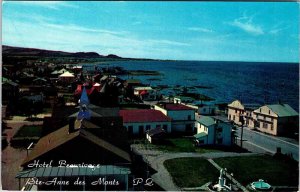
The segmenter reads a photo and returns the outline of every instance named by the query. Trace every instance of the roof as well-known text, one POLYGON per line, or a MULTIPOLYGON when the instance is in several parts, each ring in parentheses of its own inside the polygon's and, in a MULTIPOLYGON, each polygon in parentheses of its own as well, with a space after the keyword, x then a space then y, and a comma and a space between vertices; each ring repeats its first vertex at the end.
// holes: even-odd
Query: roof
POLYGON ((185 96, 174 96, 174 100, 176 97, 176 99, 185 100, 196 100, 194 98, 185 96))
POLYGON ((205 125, 206 126, 210 126, 215 124, 215 120, 211 117, 207 116, 201 116, 198 121, 199 123, 205 125))
POLYGON ((7 84, 15 87, 19 85, 18 84, 12 81, 9 80, 7 81, 2 82, 2 85, 7 84))
MULTIPOLYGON (((91 118, 92 117, 101 117, 103 116, 93 111, 88 109, 89 110, 87 110, 91 118)), ((77 118, 80 112, 81 111, 77 112, 69 116, 69 118, 74 117, 72 118, 77 118)))
POLYGON ((42 81, 46 82, 48 81, 44 78, 41 78, 39 77, 37 78, 32 81, 42 81))
POLYGON ((66 72, 69 72, 65 69, 60 69, 62 70, 58 70, 57 73, 58 74, 62 74, 66 72))
POLYGON ((111 165, 107 165, 103 166, 98 167, 97 166, 91 167, 88 166, 84 167, 43 167, 26 170, 21 171, 17 174, 16 178, 30 178, 35 177, 39 178, 46 177, 56 177, 85 176, 100 176, 98 177, 105 175, 124 175, 129 174, 131 173, 130 168, 111 165))
POLYGON ((145 122, 167 122, 171 121, 171 118, 168 117, 161 112, 157 110, 151 109, 135 109, 133 110, 121 110, 119 111, 119 115, 123 117, 123 122, 126 123, 145 122))
POLYGON ((262 105, 259 104, 251 103, 247 103, 242 105, 245 107, 243 108, 253 110, 257 109, 262 105))
MULTIPOLYGON (((52 150, 60 146, 77 137, 81 137, 86 139, 103 148, 111 152, 128 161, 131 161, 130 155, 125 151, 98 137, 83 128, 79 129, 78 128, 73 132, 69 132, 69 125, 67 125, 41 138, 27 157, 22 164, 23 165, 31 161, 52 150)), ((79 127, 80 123, 79 121, 75 121, 75 127, 79 127)), ((90 126, 95 124, 92 124, 87 121, 84 125, 85 126, 90 126)))
POLYGON ((138 91, 147 90, 153 90, 152 87, 135 87, 134 90, 138 91))
POLYGON ((71 73, 67 71, 62 74, 58 76, 60 77, 73 77, 75 76, 71 73))
POLYGON ((194 135, 193 136, 197 139, 207 136, 208 134, 204 132, 199 133, 194 135))
POLYGON ((194 109, 185 105, 179 104, 168 103, 164 105, 163 103, 163 108, 165 108, 167 110, 194 110, 194 109))
MULTIPOLYGON (((95 85, 89 89, 86 89, 86 90, 87 95, 89 95, 93 93, 94 91, 99 92, 101 87, 99 86, 95 86, 95 85)), ((83 89, 83 87, 85 86, 81 85, 77 85, 77 87, 74 93, 75 95, 79 95, 80 94, 81 96, 83 89)))
POLYGON ((292 116, 296 116, 299 114, 296 111, 287 104, 274 104, 272 105, 267 105, 267 107, 268 107, 275 113, 280 117, 292 116))

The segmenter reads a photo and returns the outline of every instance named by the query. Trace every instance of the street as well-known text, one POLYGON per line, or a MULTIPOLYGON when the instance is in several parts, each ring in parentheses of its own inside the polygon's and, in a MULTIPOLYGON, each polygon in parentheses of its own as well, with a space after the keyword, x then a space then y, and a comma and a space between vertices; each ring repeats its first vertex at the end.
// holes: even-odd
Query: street
MULTIPOLYGON (((277 147, 280 147, 283 154, 292 154, 294 159, 298 161, 299 161, 299 146, 300 145, 295 142, 287 141, 288 139, 283 140, 282 138, 273 136, 267 135, 266 134, 251 130, 248 128, 244 128, 243 135, 243 144, 249 144, 255 147, 257 147, 266 152, 272 153, 276 153, 277 147)), ((241 129, 239 126, 236 131, 237 133, 238 138, 240 138, 241 134, 241 129)), ((240 145, 240 140, 238 140, 238 145, 240 145)))

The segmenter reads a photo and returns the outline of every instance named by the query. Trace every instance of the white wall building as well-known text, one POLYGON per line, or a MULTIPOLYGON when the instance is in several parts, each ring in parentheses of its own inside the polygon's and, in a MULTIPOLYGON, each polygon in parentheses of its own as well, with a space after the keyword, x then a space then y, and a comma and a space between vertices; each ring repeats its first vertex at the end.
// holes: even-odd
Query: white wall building
POLYGON ((228 122, 223 121, 212 117, 206 116, 201 116, 196 122, 197 134, 194 135, 197 144, 200 145, 221 145, 230 146, 232 143, 232 125, 228 122))
POLYGON ((142 136, 145 135, 145 132, 152 129, 157 128, 162 128, 167 132, 165 133, 170 133, 171 131, 171 119, 158 110, 150 109, 134 109, 132 110, 120 110, 119 115, 122 116, 123 120, 123 124, 126 128, 128 132, 129 135, 138 135, 142 136))
POLYGON ((171 118, 172 122, 172 132, 178 132, 193 133, 194 129, 195 115, 195 109, 192 108, 181 104, 167 103, 161 103, 163 104, 158 104, 154 106, 155 109, 160 111, 164 114, 171 118))

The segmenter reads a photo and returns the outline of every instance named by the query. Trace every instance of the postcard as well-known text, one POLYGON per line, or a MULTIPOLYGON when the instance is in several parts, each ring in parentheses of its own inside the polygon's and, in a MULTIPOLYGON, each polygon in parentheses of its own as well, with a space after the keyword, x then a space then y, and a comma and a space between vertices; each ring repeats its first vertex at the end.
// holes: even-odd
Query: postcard
POLYGON ((200 1, 3 1, 2 14, 1 119, 2 148, 1 157, 1 176, 2 190, 33 191, 220 191, 298 191, 299 182, 299 4, 295 2, 240 2, 200 1))

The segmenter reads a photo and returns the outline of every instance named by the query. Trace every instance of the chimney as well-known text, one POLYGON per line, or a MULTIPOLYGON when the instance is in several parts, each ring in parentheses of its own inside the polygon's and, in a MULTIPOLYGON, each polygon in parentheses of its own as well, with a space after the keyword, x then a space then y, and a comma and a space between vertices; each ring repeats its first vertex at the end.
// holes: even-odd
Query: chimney
POLYGON ((69 118, 69 133, 70 133, 74 132, 75 128, 74 125, 75 127, 74 123, 75 125, 75 119, 73 118, 69 118))

